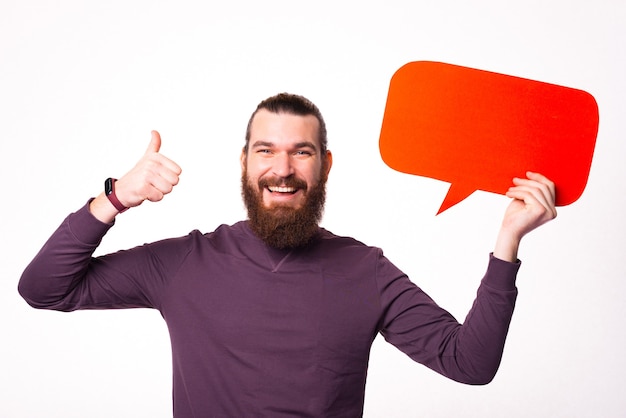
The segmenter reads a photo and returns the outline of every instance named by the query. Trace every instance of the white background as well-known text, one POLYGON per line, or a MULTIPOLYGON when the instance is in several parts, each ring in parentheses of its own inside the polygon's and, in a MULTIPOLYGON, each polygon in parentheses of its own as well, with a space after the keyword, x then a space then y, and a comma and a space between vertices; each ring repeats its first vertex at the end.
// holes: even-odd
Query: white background
POLYGON ((501 1, 244 1, 89 1, 3 0, 0 6, 0 155, 1 205, 0 244, 0 417, 171 417, 171 368, 168 332, 158 312, 147 310, 63 313, 32 310, 17 294, 16 285, 23 269, 63 218, 101 190, 104 178, 123 175, 145 151, 153 128, 162 132, 164 154, 179 162, 184 171, 179 187, 160 204, 147 203, 121 216, 98 252, 102 253, 237 221, 244 217, 239 191, 239 156, 247 119, 259 100, 282 91, 304 94, 318 104, 327 121, 334 159, 324 226, 338 234, 352 236, 383 249, 391 260, 461 321, 471 304, 508 199, 479 191, 439 216, 435 216, 449 185, 436 180, 397 173, 381 163, 378 140, 389 80, 398 67, 413 60, 436 60, 583 89, 595 96, 600 108, 600 128, 588 186, 579 202, 561 209, 558 219, 526 237, 521 250, 520 294, 499 374, 489 386, 473 387, 453 383, 412 361, 378 337, 372 350, 365 408, 365 417, 618 417, 626 414, 626 378, 624 314, 625 186, 626 4, 617 0, 501 1))

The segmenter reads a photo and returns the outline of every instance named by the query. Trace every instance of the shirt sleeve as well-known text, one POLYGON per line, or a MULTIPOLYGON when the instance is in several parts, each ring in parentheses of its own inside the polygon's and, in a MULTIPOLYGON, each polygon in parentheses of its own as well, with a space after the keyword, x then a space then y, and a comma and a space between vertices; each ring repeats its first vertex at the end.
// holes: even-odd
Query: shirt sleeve
POLYGON ((107 232, 114 224, 105 224, 96 219, 90 212, 87 204, 76 212, 69 215, 52 235, 24 271, 18 285, 18 290, 22 297, 32 306, 36 308, 69 311, 80 309, 109 309, 142 307, 158 308, 163 288, 184 257, 186 251, 173 240, 150 244, 98 257, 93 257, 94 252, 107 232))
POLYGON ((488 267, 479 287, 475 301, 463 324, 459 323, 451 314, 436 304, 429 296, 413 283, 381 254, 377 269, 383 312, 380 331, 386 340, 408 355, 412 359, 423 364, 441 374, 459 382, 470 384, 485 384, 491 382, 499 367, 503 350, 517 295, 515 280, 520 263, 511 263, 500 260, 490 255, 488 267))

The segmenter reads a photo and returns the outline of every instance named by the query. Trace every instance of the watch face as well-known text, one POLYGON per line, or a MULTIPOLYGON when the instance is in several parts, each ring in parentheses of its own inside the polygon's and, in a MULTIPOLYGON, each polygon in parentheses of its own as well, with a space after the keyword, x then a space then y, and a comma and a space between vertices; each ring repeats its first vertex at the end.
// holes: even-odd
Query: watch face
POLYGON ((114 179, 110 178, 107 178, 105 181, 105 193, 107 196, 113 193, 113 187, 114 179))

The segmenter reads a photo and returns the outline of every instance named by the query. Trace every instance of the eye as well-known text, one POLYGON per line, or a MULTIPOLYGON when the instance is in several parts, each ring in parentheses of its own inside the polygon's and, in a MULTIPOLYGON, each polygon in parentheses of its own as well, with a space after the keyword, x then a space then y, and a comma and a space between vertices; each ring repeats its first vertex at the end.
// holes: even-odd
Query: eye
POLYGON ((299 150, 295 152, 295 155, 300 156, 310 156, 314 154, 310 151, 306 150, 299 150))

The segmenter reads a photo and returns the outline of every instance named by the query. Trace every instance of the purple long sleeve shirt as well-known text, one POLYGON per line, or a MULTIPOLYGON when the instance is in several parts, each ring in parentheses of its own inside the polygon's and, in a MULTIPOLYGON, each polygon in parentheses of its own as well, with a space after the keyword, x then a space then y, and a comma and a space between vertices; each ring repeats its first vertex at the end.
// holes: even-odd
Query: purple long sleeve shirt
POLYGON ((246 222, 221 227, 207 235, 194 230, 188 236, 166 240, 95 258, 91 256, 110 226, 95 220, 86 206, 67 217, 24 272, 19 284, 19 292, 32 307, 65 311, 141 307, 158 309, 167 323, 171 339, 173 359, 173 400, 175 417, 361 417, 370 348, 377 333, 418 362, 454 380, 471 384, 489 383, 498 368, 517 293, 515 279, 520 263, 507 263, 491 256, 475 302, 462 326, 384 257, 381 250, 321 229, 316 240, 305 248, 284 251, 269 248, 251 232, 246 222))

